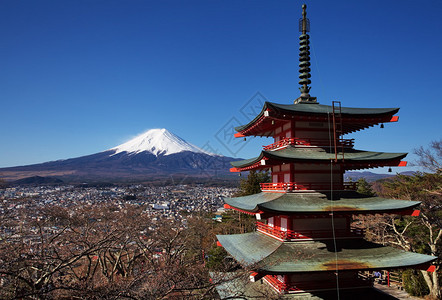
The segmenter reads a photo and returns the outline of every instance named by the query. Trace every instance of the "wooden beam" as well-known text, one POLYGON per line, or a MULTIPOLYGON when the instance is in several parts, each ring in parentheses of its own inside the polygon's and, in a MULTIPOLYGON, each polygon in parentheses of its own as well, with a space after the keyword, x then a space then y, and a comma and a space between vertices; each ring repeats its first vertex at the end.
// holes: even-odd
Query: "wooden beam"
POLYGON ((400 215, 407 215, 416 217, 420 215, 420 210, 419 210, 410 209, 403 211, 398 214, 400 215))
POLYGON ((256 282, 265 276, 266 275, 261 273, 255 272, 252 271, 250 274, 249 278, 251 282, 256 282))
POLYGON ((399 116, 392 116, 392 118, 388 121, 391 122, 398 122, 399 116))
POLYGON ((423 270, 429 272, 434 272, 436 270, 436 266, 432 264, 428 263, 424 264, 417 265, 416 267, 413 268, 420 270, 423 270))
POLYGON ((404 167, 407 166, 407 161, 400 161, 398 165, 396 166, 400 167, 404 167))

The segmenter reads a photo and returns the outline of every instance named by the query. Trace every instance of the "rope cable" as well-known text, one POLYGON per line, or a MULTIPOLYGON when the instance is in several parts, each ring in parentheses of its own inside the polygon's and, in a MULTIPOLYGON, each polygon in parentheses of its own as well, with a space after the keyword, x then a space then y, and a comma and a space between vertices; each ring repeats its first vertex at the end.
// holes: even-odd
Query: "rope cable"
MULTIPOLYGON (((330 159, 330 196, 331 206, 330 204, 331 210, 331 220, 333 240, 335 252, 335 267, 336 281, 337 299, 340 300, 339 281, 338 256, 337 251, 337 246, 335 228, 334 216, 333 189, 333 159, 330 159)), ((324 86, 320 72, 319 67, 318 61, 313 43, 311 43, 311 47, 317 71, 320 84, 320 89, 323 95, 324 93, 324 86)), ((330 117, 330 112, 327 112, 328 124, 329 146, 332 150, 332 145, 330 117)), ((333 105, 332 108, 333 110, 333 105)))
MULTIPOLYGON (((335 230, 334 215, 333 204, 334 206, 333 191, 334 193, 333 186, 333 159, 331 159, 330 162, 330 196, 331 206, 330 204, 331 210, 331 220, 333 239, 335 255, 335 269, 337 293, 337 299, 339 300, 340 298, 339 285, 339 279, 338 258, 337 247, 335 230)), ((332 150, 331 139, 330 116, 330 112, 327 113, 328 121, 329 146, 332 150)), ((334 109, 333 105, 331 109, 334 109)))

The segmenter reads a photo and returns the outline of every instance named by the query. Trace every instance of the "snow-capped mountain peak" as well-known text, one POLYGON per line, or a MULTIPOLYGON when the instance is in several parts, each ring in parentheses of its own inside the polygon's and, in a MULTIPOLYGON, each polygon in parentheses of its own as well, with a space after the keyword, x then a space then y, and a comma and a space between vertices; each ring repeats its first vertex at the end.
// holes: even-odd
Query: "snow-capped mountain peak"
POLYGON ((174 134, 163 128, 164 129, 151 129, 124 143, 109 150, 115 150, 114 155, 122 152, 126 152, 129 154, 134 154, 146 151, 156 155, 154 156, 164 155, 164 156, 185 151, 208 154, 209 155, 216 155, 205 151, 191 144, 174 134))

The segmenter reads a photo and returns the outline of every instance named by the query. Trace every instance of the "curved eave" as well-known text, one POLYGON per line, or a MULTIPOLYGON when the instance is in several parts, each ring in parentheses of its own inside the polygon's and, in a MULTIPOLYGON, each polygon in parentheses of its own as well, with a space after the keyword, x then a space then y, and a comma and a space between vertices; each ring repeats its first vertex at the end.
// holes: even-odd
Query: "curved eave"
POLYGON ((245 168, 253 165, 260 162, 263 158, 265 154, 263 150, 258 157, 251 158, 249 159, 234 161, 230 162, 231 165, 236 168, 245 168))
POLYGON ((271 104, 271 103, 266 101, 264 104, 262 109, 258 115, 252 120, 248 123, 243 125, 238 126, 234 128, 237 132, 241 132, 250 127, 254 124, 260 119, 264 116, 264 113, 267 109, 269 104, 271 104))
POLYGON ((369 242, 362 239, 342 240, 335 240, 337 252, 335 251, 334 240, 324 241, 294 242, 281 242, 258 232, 244 234, 228 235, 217 235, 218 240, 221 244, 237 261, 243 265, 268 274, 280 274, 306 272, 322 272, 326 271, 363 270, 389 269, 413 267, 429 263, 437 258, 432 256, 409 252, 369 242))
MULTIPOLYGON (((275 151, 262 151, 259 156, 254 158, 232 162, 231 165, 237 169, 241 169, 259 165, 262 159, 268 159, 277 162, 324 162, 329 163, 331 159, 335 159, 335 154, 320 148, 309 149, 297 148, 290 146, 284 149, 275 151)), ((379 152, 355 150, 349 150, 343 154, 339 151, 338 155, 338 159, 342 160, 344 158, 345 163, 363 164, 378 163, 384 164, 397 162, 404 158, 408 153, 397 153, 379 152)), ((266 167, 268 168, 272 163, 269 162, 266 167)))
MULTIPOLYGON (((265 123, 269 123, 274 120, 292 119, 296 117, 313 119, 318 118, 327 121, 328 116, 333 110, 333 106, 322 105, 315 103, 302 103, 287 105, 265 102, 261 111, 254 119, 247 124, 236 127, 235 130, 243 136, 269 136, 274 135, 273 129, 266 128, 265 123), (259 123, 263 126, 258 126, 256 130, 251 130, 252 127, 257 125, 259 123), (266 116, 264 112, 269 111, 272 116, 266 116)), ((343 125, 343 133, 350 133, 376 125, 380 123, 390 122, 393 115, 399 111, 399 108, 361 108, 341 107, 341 114, 343 125)))
POLYGON ((242 197, 228 198, 224 198, 225 203, 235 209, 250 213, 266 212, 271 213, 298 214, 329 214, 330 212, 346 214, 363 214, 386 213, 398 213, 416 208, 421 203, 417 201, 398 200, 375 197, 367 197, 354 192, 333 193, 333 201, 330 194, 324 193, 278 193, 265 192, 242 197))
MULTIPOLYGON (((332 151, 319 148, 309 149, 298 148, 290 146, 284 149, 276 151, 262 151, 264 157, 284 161, 304 161, 308 162, 313 161, 329 161, 335 158, 335 153, 332 151)), ((384 161, 399 160, 405 157, 408 153, 394 153, 382 152, 366 151, 351 149, 353 150, 348 150, 343 154, 342 152, 338 152, 338 160, 343 158, 348 162, 371 162, 384 161)))

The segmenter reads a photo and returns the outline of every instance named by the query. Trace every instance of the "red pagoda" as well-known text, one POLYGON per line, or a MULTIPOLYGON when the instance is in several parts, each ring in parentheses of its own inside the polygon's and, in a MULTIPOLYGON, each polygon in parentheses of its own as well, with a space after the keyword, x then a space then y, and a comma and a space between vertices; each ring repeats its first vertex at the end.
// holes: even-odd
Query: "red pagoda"
POLYGON ((271 171, 272 183, 261 183, 261 193, 243 197, 225 198, 225 207, 256 216, 256 231, 243 234, 217 236, 220 245, 242 265, 252 268, 251 282, 261 279, 276 291, 283 294, 299 294, 330 290, 335 291, 371 286, 373 282, 360 276, 360 271, 372 271, 404 268, 431 269, 431 263, 436 257, 403 251, 363 240, 363 230, 351 227, 353 216, 368 214, 385 214, 418 215, 416 208, 421 202, 368 197, 357 193, 355 183, 343 182, 344 171, 389 166, 405 166, 406 162, 401 160, 408 154, 355 150, 353 139, 342 139, 343 135, 384 123, 398 121, 398 108, 359 108, 341 107, 340 102, 334 101, 331 106, 319 104, 316 98, 310 96, 310 90, 309 23, 306 17, 306 5, 303 5, 303 17, 300 21, 300 75, 301 95, 291 104, 265 103, 261 111, 250 123, 236 128, 235 137, 261 136, 274 138, 274 143, 265 147, 257 157, 232 163, 232 172, 267 169, 271 171))

